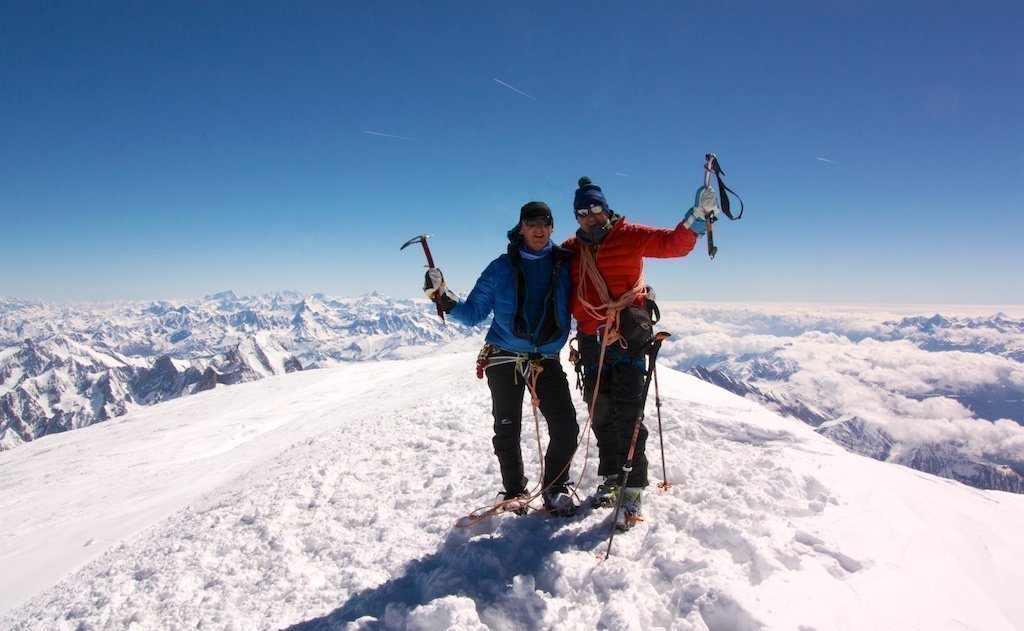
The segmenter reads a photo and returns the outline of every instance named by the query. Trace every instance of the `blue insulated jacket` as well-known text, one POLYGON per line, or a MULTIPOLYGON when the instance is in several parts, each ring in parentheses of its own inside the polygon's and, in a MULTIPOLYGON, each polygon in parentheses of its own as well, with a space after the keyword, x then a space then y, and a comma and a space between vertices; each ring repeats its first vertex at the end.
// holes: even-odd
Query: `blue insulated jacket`
POLYGON ((468 297, 458 302, 451 312, 451 316, 457 321, 470 326, 478 324, 493 312, 494 318, 485 339, 489 343, 507 351, 523 353, 557 354, 564 345, 570 332, 570 319, 569 302, 571 291, 571 281, 568 260, 572 255, 569 251, 554 245, 547 256, 551 257, 552 271, 550 279, 523 274, 519 243, 511 243, 506 253, 493 260, 482 273, 468 297), (544 296, 540 316, 532 318, 527 315, 525 305, 538 295, 544 296))

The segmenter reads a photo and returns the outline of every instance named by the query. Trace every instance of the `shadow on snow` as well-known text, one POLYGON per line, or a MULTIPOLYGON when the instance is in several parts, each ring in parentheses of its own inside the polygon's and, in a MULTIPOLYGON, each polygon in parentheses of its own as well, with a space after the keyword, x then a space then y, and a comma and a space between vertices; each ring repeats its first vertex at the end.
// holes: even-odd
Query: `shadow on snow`
POLYGON ((536 514, 526 517, 498 516, 496 526, 485 521, 475 527, 453 530, 437 552, 410 562, 401 576, 351 596, 342 606, 327 615, 288 627, 288 631, 323 631, 340 628, 360 619, 376 628, 403 628, 408 613, 415 608, 447 596, 457 596, 471 599, 481 620, 486 624, 490 621, 500 626, 516 628, 531 628, 544 618, 545 602, 534 590, 551 593, 559 573, 545 570, 556 554, 574 551, 602 552, 609 533, 609 522, 606 518, 581 529, 578 518, 569 522, 536 514))

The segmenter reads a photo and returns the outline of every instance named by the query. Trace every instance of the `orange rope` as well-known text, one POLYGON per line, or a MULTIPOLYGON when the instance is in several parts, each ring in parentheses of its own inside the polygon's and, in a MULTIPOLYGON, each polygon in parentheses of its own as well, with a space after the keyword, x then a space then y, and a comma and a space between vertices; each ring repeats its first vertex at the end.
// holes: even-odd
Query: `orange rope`
MULTIPOLYGON (((539 459, 539 478, 543 484, 545 466, 543 450, 540 436, 539 413, 538 414, 540 401, 536 390, 536 386, 539 376, 543 369, 539 362, 536 363, 530 362, 528 371, 526 376, 527 380, 527 386, 531 396, 531 403, 533 415, 535 423, 535 435, 537 444, 539 459)), ((546 488, 538 492, 537 495, 543 492, 546 488)))
POLYGON ((601 378, 607 347, 614 343, 618 342, 623 349, 627 346, 619 333, 619 324, 621 311, 635 302, 636 297, 647 294, 647 288, 642 272, 633 287, 617 299, 612 300, 606 283, 598 269, 594 248, 580 243, 580 279, 577 285, 576 297, 578 302, 589 316, 599 320, 603 319, 604 334, 600 337, 601 343, 595 387, 588 409, 588 418, 579 446, 585 438, 587 444, 577 487, 582 482, 589 459, 589 437, 601 383, 601 378), (589 284, 603 304, 595 305, 586 300, 585 294, 589 284))
MULTIPOLYGON (((603 338, 609 345, 619 340, 619 322, 621 311, 635 302, 638 296, 647 295, 647 288, 642 271, 633 287, 616 299, 612 299, 606 283, 598 270, 596 258, 593 248, 581 243, 580 252, 580 279, 576 289, 576 297, 578 302, 589 316, 595 319, 605 321, 603 338), (591 286, 602 303, 598 305, 591 304, 585 297, 587 285, 591 286)), ((621 347, 625 348, 625 342, 620 342, 621 347)))

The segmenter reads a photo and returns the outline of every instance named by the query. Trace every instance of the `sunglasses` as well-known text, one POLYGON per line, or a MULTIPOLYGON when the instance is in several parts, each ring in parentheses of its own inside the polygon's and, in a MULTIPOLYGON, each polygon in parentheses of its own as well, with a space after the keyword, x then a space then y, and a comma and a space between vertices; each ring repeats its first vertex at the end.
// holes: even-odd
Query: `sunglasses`
POLYGON ((577 218, 585 218, 589 215, 597 215, 601 213, 605 212, 605 208, 601 205, 597 204, 593 204, 588 208, 582 208, 575 211, 577 218))
POLYGON ((522 222, 524 225, 532 227, 543 226, 549 226, 553 223, 550 217, 535 217, 533 218, 524 219, 522 222))

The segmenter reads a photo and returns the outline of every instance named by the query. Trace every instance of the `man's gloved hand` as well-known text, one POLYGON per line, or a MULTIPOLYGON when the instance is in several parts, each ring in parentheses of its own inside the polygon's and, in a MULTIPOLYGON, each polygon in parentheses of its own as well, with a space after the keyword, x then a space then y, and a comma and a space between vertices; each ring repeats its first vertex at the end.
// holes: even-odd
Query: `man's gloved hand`
POLYGON ((717 198, 713 189, 709 187, 701 186, 698 190, 695 197, 695 206, 689 209, 684 217, 684 225, 697 234, 704 234, 707 229, 707 224, 716 220, 715 214, 720 210, 717 198))
POLYGON ((453 293, 448 287, 445 282, 441 270, 437 268, 428 268, 425 275, 425 280, 423 289, 427 297, 432 301, 440 305, 442 310, 446 313, 450 313, 452 309, 458 302, 458 296, 453 293))
POLYGON ((443 274, 439 268, 428 268, 425 274, 425 277, 423 289, 426 295, 429 299, 434 300, 434 293, 446 285, 445 284, 443 274))

